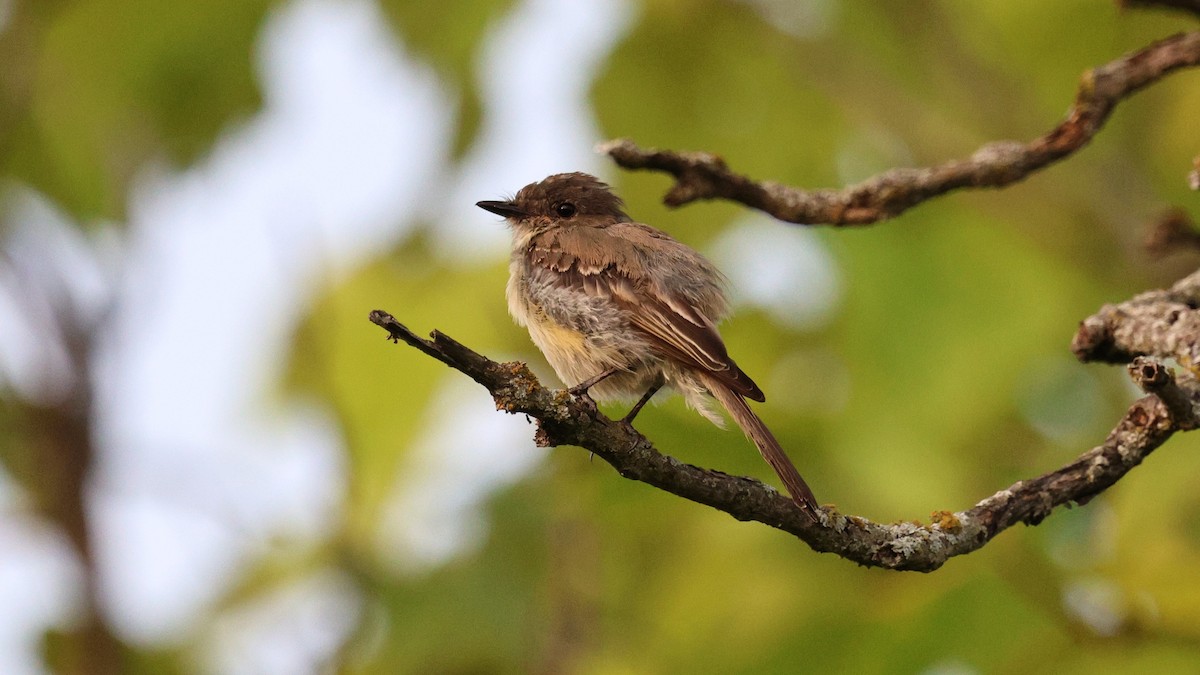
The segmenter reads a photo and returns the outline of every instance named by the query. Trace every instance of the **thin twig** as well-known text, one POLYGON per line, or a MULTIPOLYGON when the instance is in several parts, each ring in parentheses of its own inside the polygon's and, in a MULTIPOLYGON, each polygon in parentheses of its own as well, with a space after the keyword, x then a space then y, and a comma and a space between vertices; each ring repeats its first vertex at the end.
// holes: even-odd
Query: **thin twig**
POLYGON ((1165 212, 1149 227, 1144 244, 1146 251, 1152 256, 1158 258, 1164 257, 1174 252, 1188 250, 1200 250, 1200 234, 1188 213, 1176 207, 1165 212))
POLYGON ((600 144, 598 150, 611 156, 622 168, 656 170, 674 175, 676 182, 663 199, 668 205, 679 206, 696 200, 720 198, 739 202, 787 222, 803 224, 863 225, 891 218, 927 200, 961 188, 997 188, 1012 184, 1084 147, 1103 126, 1118 102, 1178 69, 1200 65, 1200 31, 1175 35, 1084 73, 1076 97, 1065 119, 1047 134, 1028 143, 1004 141, 987 144, 967 158, 927 168, 899 168, 886 171, 859 184, 840 189, 804 190, 769 181, 757 181, 730 170, 719 156, 704 152, 684 152, 641 148, 626 138, 600 144))

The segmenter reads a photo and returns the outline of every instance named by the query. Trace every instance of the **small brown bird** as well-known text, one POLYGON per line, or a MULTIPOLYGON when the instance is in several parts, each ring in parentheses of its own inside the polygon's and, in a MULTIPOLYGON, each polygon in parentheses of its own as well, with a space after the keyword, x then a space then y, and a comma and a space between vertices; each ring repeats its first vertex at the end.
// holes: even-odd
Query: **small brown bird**
POLYGON ((710 394, 726 409, 782 480, 794 502, 815 519, 818 509, 814 495, 768 429, 744 400, 765 401, 764 393, 731 359, 715 324, 729 313, 720 272, 703 256, 658 229, 632 221, 623 210, 623 201, 605 184, 587 173, 556 174, 521 189, 511 201, 479 201, 477 206, 504 217, 514 233, 507 296, 510 312, 518 323, 527 327, 532 339, 573 394, 605 400, 642 396, 624 419, 628 424, 659 389, 667 385, 681 393, 688 405, 722 428, 724 420, 709 406, 710 394))

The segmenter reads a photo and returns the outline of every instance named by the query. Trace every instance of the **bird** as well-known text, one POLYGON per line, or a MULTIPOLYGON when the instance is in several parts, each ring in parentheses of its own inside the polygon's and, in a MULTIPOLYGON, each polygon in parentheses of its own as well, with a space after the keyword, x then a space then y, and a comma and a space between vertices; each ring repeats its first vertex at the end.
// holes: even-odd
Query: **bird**
POLYGON ((756 446, 790 493, 793 502, 815 521, 819 510, 814 494, 771 432, 746 401, 765 402, 765 393, 731 358, 716 325, 730 313, 721 272, 701 254, 662 231, 631 219, 611 187, 592 175, 576 172, 556 174, 522 188, 509 200, 479 201, 476 206, 505 218, 513 236, 506 297, 512 318, 525 329, 572 395, 604 401, 639 399, 622 421, 630 425, 648 401, 663 387, 679 392, 688 406, 722 428, 725 422, 710 402, 717 401, 756 446))

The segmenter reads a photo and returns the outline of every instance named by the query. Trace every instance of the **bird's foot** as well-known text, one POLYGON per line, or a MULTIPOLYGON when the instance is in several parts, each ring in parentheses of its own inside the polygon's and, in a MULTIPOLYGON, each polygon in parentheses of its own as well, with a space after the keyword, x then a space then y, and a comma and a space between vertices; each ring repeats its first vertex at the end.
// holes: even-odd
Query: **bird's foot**
POLYGON ((598 411, 598 407, 595 401, 588 392, 586 387, 580 390, 578 387, 573 387, 567 390, 576 400, 576 401, 590 412, 594 413, 598 411))

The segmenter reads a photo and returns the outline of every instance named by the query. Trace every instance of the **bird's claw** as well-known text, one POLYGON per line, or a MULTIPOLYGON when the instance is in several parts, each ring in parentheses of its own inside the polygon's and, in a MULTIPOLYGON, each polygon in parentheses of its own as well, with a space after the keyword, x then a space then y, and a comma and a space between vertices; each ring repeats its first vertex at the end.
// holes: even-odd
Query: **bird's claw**
POLYGON ((598 408, 596 402, 588 393, 586 389, 576 392, 573 388, 568 390, 576 399, 578 403, 590 412, 597 412, 598 408))

